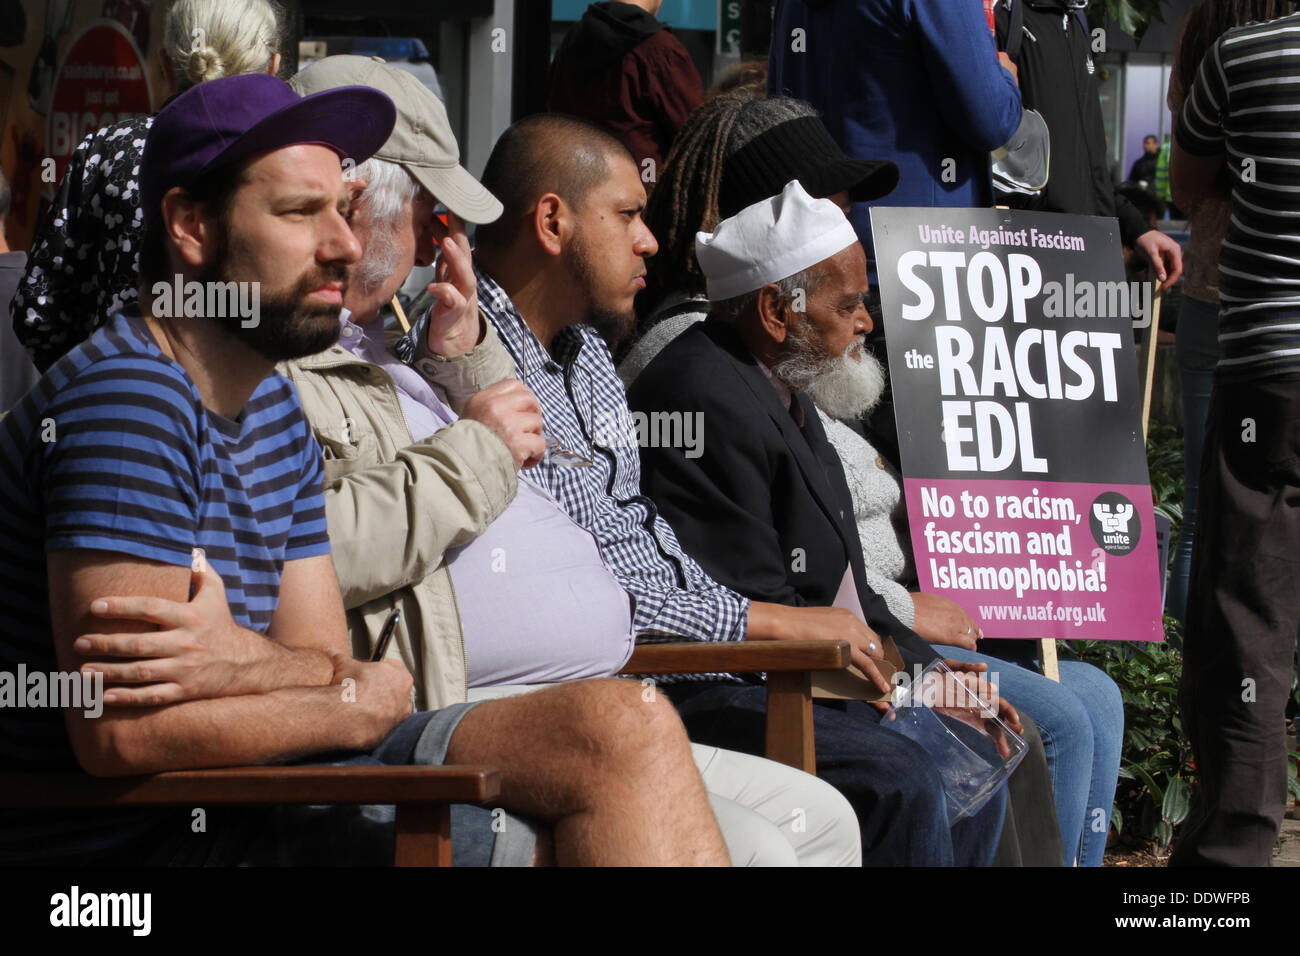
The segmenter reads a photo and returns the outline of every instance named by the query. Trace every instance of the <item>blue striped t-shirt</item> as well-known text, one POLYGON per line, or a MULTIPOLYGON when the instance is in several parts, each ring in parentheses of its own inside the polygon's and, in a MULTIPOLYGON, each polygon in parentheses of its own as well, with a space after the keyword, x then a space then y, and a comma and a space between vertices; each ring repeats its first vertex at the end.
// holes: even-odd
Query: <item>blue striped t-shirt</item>
MULTIPOLYGON (((98 549, 188 568, 193 547, 204 548, 209 564, 222 576, 233 619, 241 626, 265 633, 275 609, 284 561, 329 553, 322 489, 321 455, 291 384, 273 372, 255 390, 236 421, 207 410, 186 370, 161 352, 140 315, 119 315, 55 364, 0 425, 0 675, 57 671, 50 619, 45 554, 53 550, 98 549)), ((0 810, 0 860, 84 858, 123 845, 163 819, 158 811, 111 812, 87 810, 24 812, 0 810)), ((59 707, 0 706, 0 770, 76 770, 77 766, 59 707)))

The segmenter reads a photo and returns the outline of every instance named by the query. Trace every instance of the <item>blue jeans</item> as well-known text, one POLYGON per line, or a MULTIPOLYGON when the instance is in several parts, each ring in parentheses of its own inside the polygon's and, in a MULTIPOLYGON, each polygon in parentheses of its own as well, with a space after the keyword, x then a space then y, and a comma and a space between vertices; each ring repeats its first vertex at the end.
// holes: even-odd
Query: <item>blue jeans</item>
MULTIPOLYGON (((928 754, 915 742, 880 726, 880 715, 870 705, 857 701, 819 701, 813 706, 817 776, 835 786, 851 803, 861 825, 863 866, 989 866, 994 858, 1006 809, 1006 791, 1004 786, 978 813, 950 826, 942 782, 928 754)), ((702 681, 663 686, 676 704, 692 740, 706 744, 761 755, 765 745, 766 687, 750 684, 712 683, 702 681)))
POLYGON ((955 647, 934 645, 934 650, 942 656, 968 662, 985 662, 996 675, 1000 693, 1038 725, 1052 782, 1066 865, 1101 866, 1120 765, 1124 720, 1122 697, 1116 684, 1101 670, 1084 662, 1060 661, 1060 684, 1018 663, 955 647))
POLYGON ((1184 468, 1185 486, 1182 521, 1175 549, 1166 602, 1166 612, 1182 624, 1184 620, 1197 514, 1199 473, 1214 372, 1220 355, 1218 336, 1219 305, 1185 297, 1179 311, 1176 344, 1176 353, 1181 385, 1184 432, 1184 468))

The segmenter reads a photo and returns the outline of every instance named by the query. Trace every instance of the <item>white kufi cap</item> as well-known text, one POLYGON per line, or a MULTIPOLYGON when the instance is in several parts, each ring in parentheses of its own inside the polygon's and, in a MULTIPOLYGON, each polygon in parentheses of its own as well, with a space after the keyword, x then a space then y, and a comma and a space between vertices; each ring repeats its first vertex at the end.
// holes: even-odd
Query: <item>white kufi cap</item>
POLYGON ((708 299, 715 302, 737 297, 798 273, 833 256, 858 241, 855 230, 840 208, 828 199, 812 199, 796 179, 785 186, 781 194, 751 205, 719 224, 713 233, 698 232, 696 236, 696 256, 706 278, 708 299))

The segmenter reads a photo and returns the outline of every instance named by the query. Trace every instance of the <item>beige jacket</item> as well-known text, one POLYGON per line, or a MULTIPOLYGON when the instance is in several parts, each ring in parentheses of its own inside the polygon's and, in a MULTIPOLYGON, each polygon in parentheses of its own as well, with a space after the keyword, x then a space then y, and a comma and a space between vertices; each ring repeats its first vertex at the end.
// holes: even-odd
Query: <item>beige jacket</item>
MULTIPOLYGON (((392 607, 402 607, 402 619, 387 657, 399 656, 415 677, 415 704, 420 709, 434 709, 467 699, 467 671, 461 624, 444 553, 477 538, 513 499, 517 488, 513 459, 503 442, 477 421, 460 420, 420 442, 413 442, 391 376, 337 345, 317 355, 278 366, 294 384, 324 456, 326 513, 333 558, 347 612, 353 652, 367 658, 392 607)), ((415 365, 457 414, 474 392, 514 374, 512 362, 488 322, 484 340, 467 355, 449 360, 430 354, 422 344, 415 365)))

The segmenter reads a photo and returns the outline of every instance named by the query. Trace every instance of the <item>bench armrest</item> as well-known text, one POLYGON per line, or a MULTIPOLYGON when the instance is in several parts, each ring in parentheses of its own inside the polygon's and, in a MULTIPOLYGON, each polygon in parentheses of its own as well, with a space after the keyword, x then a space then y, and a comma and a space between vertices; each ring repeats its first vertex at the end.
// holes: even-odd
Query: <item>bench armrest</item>
POLYGON ((450 803, 480 803, 496 797, 501 789, 497 771, 474 766, 254 766, 223 769, 168 772, 139 777, 97 778, 78 773, 0 773, 0 806, 14 808, 64 808, 154 806, 313 804, 396 804, 395 864, 401 866, 451 865, 450 803))
POLYGON ((816 771, 811 688, 811 671, 844 669, 850 662, 850 644, 842 641, 766 641, 720 643, 694 642, 650 643, 637 645, 621 673, 644 675, 708 673, 767 673, 766 757, 810 773, 816 771))
POLYGON ((690 641, 684 642, 638 644, 620 674, 657 674, 790 672, 841 669, 850 664, 850 646, 847 641, 766 641, 714 643, 690 641))

